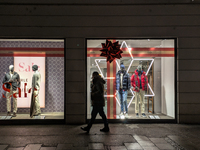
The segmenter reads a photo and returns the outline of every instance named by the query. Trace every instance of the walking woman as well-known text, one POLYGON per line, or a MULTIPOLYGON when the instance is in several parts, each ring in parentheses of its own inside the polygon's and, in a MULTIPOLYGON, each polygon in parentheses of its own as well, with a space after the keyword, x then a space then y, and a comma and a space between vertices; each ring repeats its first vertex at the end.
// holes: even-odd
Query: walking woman
POLYGON ((104 128, 102 129, 100 129, 100 131, 105 132, 109 132, 109 130, 107 118, 104 112, 103 107, 105 106, 104 91, 104 84, 106 83, 104 79, 102 78, 101 77, 98 72, 93 72, 92 77, 93 80, 92 81, 93 83, 91 88, 92 88, 91 96, 92 104, 93 107, 91 115, 91 119, 87 126, 85 127, 81 127, 81 129, 88 132, 89 133, 91 127, 94 122, 97 115, 99 113, 102 118, 104 122, 104 128))

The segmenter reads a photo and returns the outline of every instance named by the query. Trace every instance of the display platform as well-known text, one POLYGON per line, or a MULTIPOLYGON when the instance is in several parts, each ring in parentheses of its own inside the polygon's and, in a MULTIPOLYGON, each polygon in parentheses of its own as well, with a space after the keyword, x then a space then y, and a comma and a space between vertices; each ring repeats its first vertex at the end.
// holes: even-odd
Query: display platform
POLYGON ((23 119, 64 119, 64 112, 52 112, 54 113, 50 112, 44 112, 46 113, 42 113, 40 116, 36 116, 35 118, 35 116, 32 118, 30 118, 30 114, 26 113, 18 113, 16 117, 8 116, 7 117, 5 113, 0 113, 0 118, 1 118, 0 120, 4 120, 8 118, 12 120, 23 119))

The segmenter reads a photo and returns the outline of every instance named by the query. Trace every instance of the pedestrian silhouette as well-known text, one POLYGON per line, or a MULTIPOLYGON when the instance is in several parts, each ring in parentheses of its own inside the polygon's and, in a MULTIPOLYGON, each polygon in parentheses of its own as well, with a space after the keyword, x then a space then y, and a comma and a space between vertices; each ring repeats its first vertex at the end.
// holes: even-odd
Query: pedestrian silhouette
POLYGON ((102 78, 101 77, 98 72, 93 72, 92 77, 93 81, 92 79, 91 94, 91 98, 93 109, 92 108, 91 118, 87 126, 85 127, 81 127, 82 130, 87 131, 88 134, 89 132, 91 127, 94 122, 97 115, 99 113, 102 118, 104 122, 104 128, 99 130, 102 132, 109 132, 109 130, 107 118, 104 112, 104 111, 103 107, 105 106, 104 91, 104 84, 106 83, 104 79, 102 78))

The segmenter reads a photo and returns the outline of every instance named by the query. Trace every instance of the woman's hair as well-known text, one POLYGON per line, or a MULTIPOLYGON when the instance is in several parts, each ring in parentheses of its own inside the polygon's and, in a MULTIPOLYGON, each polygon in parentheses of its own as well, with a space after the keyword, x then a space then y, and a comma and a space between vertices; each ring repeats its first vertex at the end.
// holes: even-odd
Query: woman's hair
POLYGON ((98 76, 99 74, 96 70, 94 73, 93 71, 93 76, 98 76))

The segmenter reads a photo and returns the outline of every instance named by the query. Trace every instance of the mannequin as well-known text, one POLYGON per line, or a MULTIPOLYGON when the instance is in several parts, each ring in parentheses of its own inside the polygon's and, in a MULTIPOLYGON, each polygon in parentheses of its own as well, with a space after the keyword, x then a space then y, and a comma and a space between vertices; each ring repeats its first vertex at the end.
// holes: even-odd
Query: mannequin
POLYGON ((10 89, 10 92, 7 91, 6 93, 7 109, 7 116, 11 116, 11 100, 12 95, 13 97, 13 114, 12 116, 15 117, 16 117, 17 111, 17 100, 16 96, 13 96, 15 94, 16 95, 17 93, 17 88, 20 88, 20 77, 18 73, 14 71, 14 67, 15 66, 11 65, 9 67, 9 73, 6 73, 4 78, 3 80, 3 84, 5 83, 7 89, 10 89))
POLYGON ((133 90, 134 90, 136 94, 135 97, 135 109, 136 117, 139 117, 139 99, 140 101, 140 105, 141 109, 142 117, 146 117, 145 110, 145 91, 147 91, 148 79, 145 72, 142 70, 142 66, 140 64, 135 71, 135 72, 131 77, 131 85, 133 86, 133 90))
POLYGON ((121 105, 121 111, 120 115, 128 115, 127 99, 127 90, 129 90, 131 86, 129 74, 126 72, 125 67, 122 63, 120 66, 120 70, 117 72, 116 77, 116 89, 118 92, 119 97, 121 105), (124 113, 124 109, 125 107, 125 111, 124 113))
POLYGON ((39 100, 39 95, 40 85, 41 79, 41 75, 38 70, 38 66, 37 65, 33 65, 32 68, 32 69, 34 72, 32 79, 32 95, 31 100, 30 115, 31 119, 33 116, 37 116, 41 115, 41 112, 39 100))

